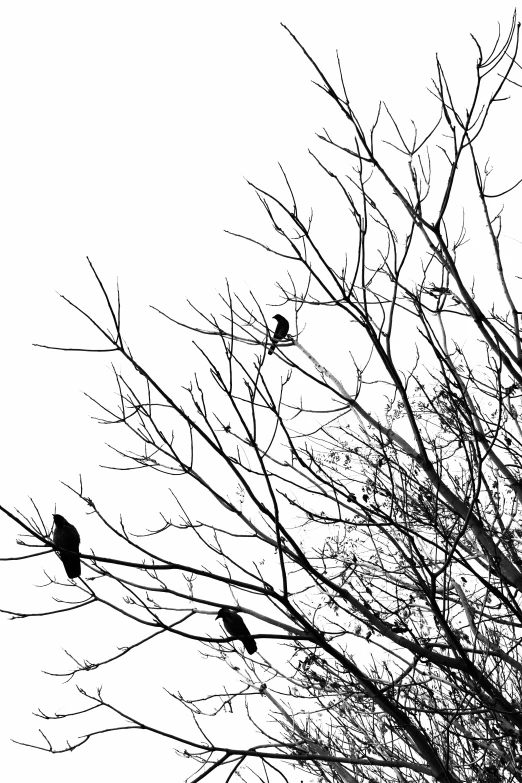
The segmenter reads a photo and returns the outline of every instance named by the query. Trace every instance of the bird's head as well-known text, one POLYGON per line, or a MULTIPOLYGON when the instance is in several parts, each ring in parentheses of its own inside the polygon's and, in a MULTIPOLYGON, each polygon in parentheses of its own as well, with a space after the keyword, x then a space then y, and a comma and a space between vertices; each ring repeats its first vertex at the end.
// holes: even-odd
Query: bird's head
POLYGON ((226 607, 222 607, 217 614, 215 618, 215 620, 220 619, 224 619, 228 617, 232 614, 236 613, 226 607))
POLYGON ((273 318, 279 323, 280 323, 285 320, 284 317, 279 314, 277 314, 272 317, 273 318))
POLYGON ((60 527, 67 523, 65 519, 62 515, 58 514, 53 514, 53 520, 56 527, 60 527))

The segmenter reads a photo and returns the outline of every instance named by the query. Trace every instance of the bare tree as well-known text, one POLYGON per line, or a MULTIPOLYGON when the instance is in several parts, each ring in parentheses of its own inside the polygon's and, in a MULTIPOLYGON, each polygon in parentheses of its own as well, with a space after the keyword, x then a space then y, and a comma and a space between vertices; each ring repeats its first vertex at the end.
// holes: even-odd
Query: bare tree
MULTIPOLYGON (((216 513, 200 515, 196 501, 190 509, 173 493, 175 509, 156 530, 145 520, 138 534, 108 516, 80 485, 71 489, 115 542, 118 558, 81 550, 83 576, 70 585, 69 612, 94 604, 132 619, 142 631, 139 640, 105 660, 78 662, 66 676, 106 665, 162 634, 186 637, 234 672, 237 690, 219 687, 203 698, 170 693, 193 717, 195 730, 174 734, 160 718, 153 726, 104 699, 100 690, 79 690, 87 706, 100 714, 100 726, 62 749, 49 742, 43 750, 65 752, 101 733, 134 727, 164 736, 199 764, 192 781, 219 774, 223 779, 286 780, 285 764, 297 765, 324 781, 522 781, 521 637, 522 361, 516 276, 503 260, 502 222, 496 199, 512 195, 518 183, 510 171, 494 179, 481 139, 498 118, 496 104, 517 89, 519 26, 514 17, 509 34, 486 55, 478 43, 475 82, 465 107, 457 106, 440 61, 431 89, 439 114, 429 129, 407 134, 383 103, 370 129, 364 128, 351 105, 340 64, 335 84, 289 31, 314 70, 316 82, 346 123, 342 139, 319 133, 325 151, 311 154, 334 186, 350 220, 345 259, 339 265, 327 237, 301 209, 284 171, 285 196, 252 185, 274 231, 274 241, 247 238, 288 263, 288 282, 278 281, 281 305, 294 314, 289 333, 267 358, 272 341, 263 305, 227 289, 220 317, 198 312, 198 323, 190 325, 210 374, 197 373, 182 394, 164 387, 130 351, 121 329, 120 303, 89 262, 107 306, 107 325, 94 319, 83 305, 65 300, 89 321, 102 342, 92 347, 61 346, 62 350, 113 352, 117 406, 98 400, 102 420, 126 427, 137 445, 132 452, 115 446, 124 467, 153 470, 192 484, 209 497, 216 513), (235 709, 248 718, 255 734, 251 744, 222 743, 214 729, 225 711, 235 709), (213 620, 222 606, 239 610, 259 649, 250 656, 239 642, 242 631, 225 637, 213 620), (340 373, 306 348, 302 328, 307 311, 324 336, 324 356, 335 354, 340 373), (283 370, 274 382, 274 362, 283 370)), ((1 508, 25 533, 19 542, 45 556, 53 550, 48 514, 28 517, 1 508)), ((174 325, 186 327, 167 313, 160 313, 174 325)))

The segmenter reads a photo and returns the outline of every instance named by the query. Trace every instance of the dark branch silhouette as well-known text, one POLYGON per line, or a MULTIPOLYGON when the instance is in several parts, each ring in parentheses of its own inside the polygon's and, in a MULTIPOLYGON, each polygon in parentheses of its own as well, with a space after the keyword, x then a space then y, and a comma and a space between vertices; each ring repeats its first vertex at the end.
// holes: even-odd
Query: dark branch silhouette
POLYGON ((27 515, 0 507, 20 536, 18 545, 36 549, 28 556, 2 554, 21 568, 54 562, 57 551, 70 578, 84 577, 73 584, 58 582, 50 568, 41 589, 66 606, 31 612, 0 608, 19 619, 88 609, 90 623, 97 609, 132 622, 135 637, 89 661, 76 651, 68 652, 70 670, 50 672, 67 680, 102 672, 146 646, 152 658, 157 637, 186 639, 223 673, 205 694, 185 680, 166 695, 191 718, 177 734, 161 714, 147 722, 102 697, 98 685, 78 690, 79 710, 40 717, 53 722, 88 712, 101 722, 63 747, 42 733, 44 743, 21 742, 54 753, 67 752, 102 734, 138 728, 165 739, 192 761, 193 779, 270 779, 288 763, 322 781, 357 783, 492 783, 522 780, 522 352, 518 264, 506 245, 502 211, 493 211, 491 198, 514 197, 521 181, 516 146, 509 171, 493 172, 485 146, 506 128, 507 86, 517 99, 519 27, 516 17, 488 54, 479 45, 467 97, 458 103, 439 59, 431 88, 436 111, 424 130, 404 125, 383 102, 368 128, 354 111, 342 69, 330 77, 289 30, 289 36, 314 72, 316 84, 344 122, 340 139, 322 128, 311 157, 346 217, 342 225, 320 225, 302 209, 284 169, 281 193, 251 182, 274 236, 258 239, 230 231, 287 263, 288 275, 273 282, 292 324, 280 314, 267 351, 266 303, 228 287, 218 301, 219 317, 190 306, 195 325, 154 308, 165 330, 154 327, 152 340, 172 345, 172 330, 192 329, 206 374, 194 370, 184 389, 172 388, 132 353, 122 329, 119 289, 114 295, 89 260, 106 314, 95 319, 89 306, 63 298, 92 327, 96 343, 76 347, 58 339, 60 350, 115 354, 114 395, 90 396, 100 421, 112 424, 113 471, 153 470, 167 478, 171 501, 157 519, 114 519, 82 484, 68 488, 88 513, 90 543, 80 551, 78 532, 57 514, 53 536, 36 504, 27 515), (244 735, 224 743, 214 726, 227 711, 239 717, 244 735), (219 617, 228 636, 213 635, 219 617), (278 362, 264 361, 278 348, 278 362))

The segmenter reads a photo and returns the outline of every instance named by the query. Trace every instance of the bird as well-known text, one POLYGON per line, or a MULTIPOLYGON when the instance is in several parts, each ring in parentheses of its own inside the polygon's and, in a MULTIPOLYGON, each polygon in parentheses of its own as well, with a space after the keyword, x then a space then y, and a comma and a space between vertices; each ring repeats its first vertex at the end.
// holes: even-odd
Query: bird
POLYGON ((255 640, 250 633, 242 618, 237 611, 225 607, 221 607, 215 619, 222 619, 225 630, 230 636, 241 641, 247 652, 251 655, 257 651, 257 645, 255 640))
POLYGON ((277 320, 277 325, 274 332, 271 345, 268 351, 268 355, 272 355, 278 342, 286 337, 288 333, 289 329, 289 323, 287 319, 283 316, 277 313, 273 318, 277 320))
POLYGON ((81 573, 81 561, 79 555, 80 536, 76 528, 71 524, 60 514, 53 514, 54 526, 53 543, 60 550, 59 555, 62 561, 67 575, 70 580, 79 577, 81 573))

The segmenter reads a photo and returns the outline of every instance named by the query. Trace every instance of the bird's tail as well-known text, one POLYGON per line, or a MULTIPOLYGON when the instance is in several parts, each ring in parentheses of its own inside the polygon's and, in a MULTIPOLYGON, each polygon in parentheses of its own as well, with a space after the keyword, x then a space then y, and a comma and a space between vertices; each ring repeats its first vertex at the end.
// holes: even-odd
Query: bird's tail
POLYGON ((68 578, 73 579, 79 577, 81 573, 81 561, 79 557, 73 554, 62 552, 61 554, 61 558, 68 578))
POLYGON ((246 637, 242 637, 241 640, 243 643, 246 650, 250 655, 254 654, 257 650, 257 646, 256 642, 254 638, 250 636, 246 637))
POLYGON ((276 341, 273 341, 268 351, 268 355, 272 355, 274 353, 276 345, 276 341))

